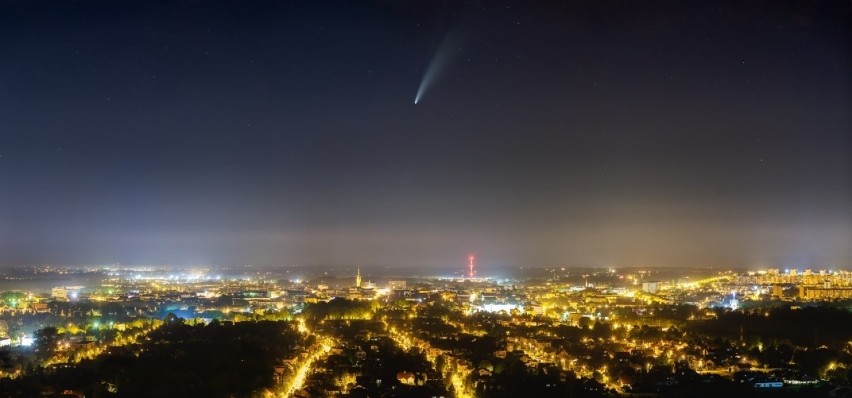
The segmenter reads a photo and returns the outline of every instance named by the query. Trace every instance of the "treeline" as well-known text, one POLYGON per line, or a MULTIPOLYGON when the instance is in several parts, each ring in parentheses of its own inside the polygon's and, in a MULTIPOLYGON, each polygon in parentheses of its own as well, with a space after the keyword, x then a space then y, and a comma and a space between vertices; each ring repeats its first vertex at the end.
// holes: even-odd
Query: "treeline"
POLYGON ((171 320, 149 335, 150 339, 138 345, 114 348, 94 359, 81 362, 77 366, 46 371, 41 369, 15 380, 3 380, 0 384, 0 396, 40 396, 47 391, 80 390, 93 397, 218 397, 249 396, 273 385, 273 368, 284 358, 292 354, 295 346, 305 343, 289 322, 271 321, 231 323, 214 321, 209 324, 188 325, 178 320, 171 320))
POLYGON ((310 303, 305 305, 302 311, 302 317, 309 321, 316 322, 323 320, 347 320, 370 319, 375 309, 376 304, 372 301, 367 301, 349 300, 342 298, 335 298, 327 302, 310 303))
POLYGON ((776 341, 788 341, 798 346, 815 347, 823 345, 831 347, 843 347, 851 338, 849 325, 852 325, 852 313, 842 308, 827 307, 810 307, 799 309, 774 309, 766 311, 741 312, 737 311, 718 313, 718 319, 689 322, 687 327, 688 331, 709 337, 719 337, 729 339, 759 340, 765 343, 776 341))
MULTIPOLYGON (((554 366, 548 366, 533 368, 528 367, 515 355, 511 355, 505 359, 493 358, 493 364, 488 361, 479 363, 479 367, 489 370, 493 370, 493 382, 486 388, 483 384, 475 387, 476 395, 485 398, 538 397, 558 397, 595 398, 612 396, 603 385, 593 379, 585 378, 578 378, 572 371, 565 374, 554 366)), ((474 387, 476 376, 472 374, 465 380, 469 387, 474 387)))

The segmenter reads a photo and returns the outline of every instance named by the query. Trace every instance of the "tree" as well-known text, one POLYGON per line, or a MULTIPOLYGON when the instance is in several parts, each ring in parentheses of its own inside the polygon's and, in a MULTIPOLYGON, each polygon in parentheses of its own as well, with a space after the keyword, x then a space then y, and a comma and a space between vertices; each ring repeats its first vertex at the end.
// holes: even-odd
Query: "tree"
POLYGON ((54 327, 46 327, 35 332, 35 338, 34 340, 35 350, 37 357, 43 360, 50 358, 54 353, 56 349, 58 340, 58 330, 54 327))
POLYGON ((438 371, 443 373, 444 369, 447 365, 446 357, 442 354, 441 354, 436 357, 435 362, 435 367, 438 371))
POLYGON ((170 312, 165 316, 163 321, 168 325, 183 324, 184 322, 185 321, 181 318, 177 317, 174 313, 170 312))
POLYGON ((6 372, 10 372, 14 370, 15 364, 12 355, 8 349, 4 348, 5 349, 0 349, 0 371, 6 372))

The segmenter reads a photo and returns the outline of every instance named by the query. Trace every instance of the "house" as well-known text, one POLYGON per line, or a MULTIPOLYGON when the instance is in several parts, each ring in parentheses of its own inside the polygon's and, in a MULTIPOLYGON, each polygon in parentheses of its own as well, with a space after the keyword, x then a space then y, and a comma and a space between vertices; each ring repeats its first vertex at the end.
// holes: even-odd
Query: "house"
POLYGON ((400 383, 408 385, 415 385, 415 374, 411 372, 406 371, 402 371, 397 373, 397 379, 400 383))
POLYGON ((279 383, 283 381, 287 372, 288 368, 285 366, 275 366, 274 369, 274 380, 279 383))
POLYGON ((756 388, 779 388, 783 387, 784 383, 781 381, 764 381, 760 382, 756 382, 752 385, 756 388))
POLYGON ((73 390, 64 390, 62 391, 52 395, 52 397, 63 398, 85 398, 84 392, 83 391, 73 390))

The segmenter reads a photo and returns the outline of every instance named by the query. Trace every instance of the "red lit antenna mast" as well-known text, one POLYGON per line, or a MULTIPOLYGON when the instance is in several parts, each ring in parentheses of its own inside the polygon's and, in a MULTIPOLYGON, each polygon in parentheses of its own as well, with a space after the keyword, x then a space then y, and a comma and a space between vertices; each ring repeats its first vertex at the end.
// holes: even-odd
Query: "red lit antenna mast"
POLYGON ((474 262, 475 258, 472 254, 470 257, 469 255, 469 278, 474 278, 475 274, 475 269, 474 262))

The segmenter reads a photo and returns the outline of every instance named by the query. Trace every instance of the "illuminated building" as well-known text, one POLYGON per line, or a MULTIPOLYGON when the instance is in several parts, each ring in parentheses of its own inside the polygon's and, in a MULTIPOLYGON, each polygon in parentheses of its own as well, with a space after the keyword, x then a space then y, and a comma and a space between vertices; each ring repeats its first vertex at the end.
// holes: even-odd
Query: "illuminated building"
POLYGON ((653 281, 649 282, 643 282, 642 284, 642 288, 643 292, 654 294, 658 291, 660 286, 660 282, 656 281, 653 281))
POLYGON ((355 287, 356 287, 360 288, 362 283, 361 284, 362 280, 360 272, 360 267, 358 267, 357 272, 357 274, 355 280, 355 287))
POLYGON ((727 307, 733 310, 735 310, 739 308, 739 301, 736 297, 736 291, 732 291, 731 293, 731 297, 728 303, 727 307))
POLYGON ((848 299, 852 298, 852 288, 848 287, 825 287, 807 286, 801 285, 799 288, 799 297, 803 299, 818 300, 848 299))
POLYGON ((66 288, 62 287, 54 287, 51 291, 51 297, 54 299, 62 301, 67 301, 68 299, 68 291, 66 288))

